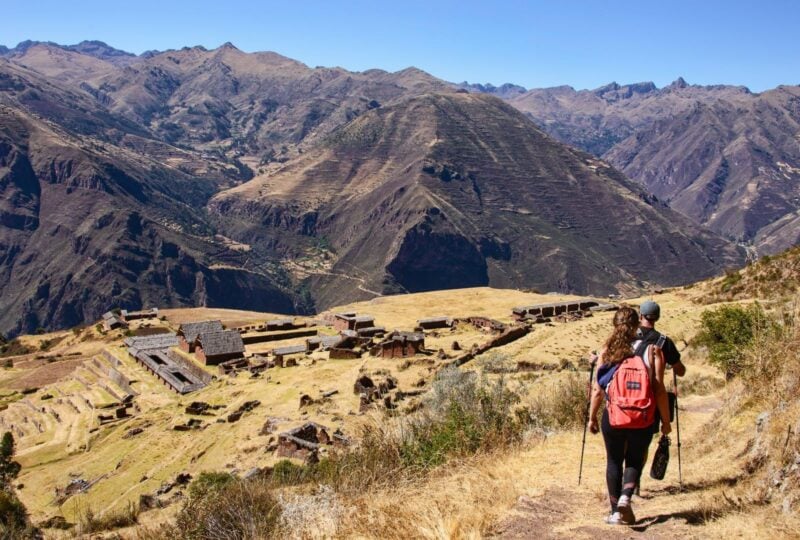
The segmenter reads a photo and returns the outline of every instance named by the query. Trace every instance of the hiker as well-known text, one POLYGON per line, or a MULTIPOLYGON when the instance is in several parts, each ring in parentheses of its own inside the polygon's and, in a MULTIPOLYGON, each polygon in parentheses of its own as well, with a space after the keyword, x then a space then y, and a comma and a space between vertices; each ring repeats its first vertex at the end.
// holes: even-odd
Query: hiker
MULTIPOLYGON (((655 330, 655 324, 660 318, 660 305, 654 301, 648 300, 641 304, 639 309, 640 325, 636 338, 633 344, 635 354, 648 360, 649 345, 659 348, 663 354, 666 365, 670 366, 676 376, 685 376, 686 368, 681 359, 681 355, 674 343, 669 337, 655 330)), ((657 374, 657 383, 665 389, 665 382, 662 375, 657 374)), ((647 462, 649 455, 649 443, 644 455, 642 470, 647 462)), ((652 431, 653 435, 659 433, 658 418, 657 418, 652 431)), ((635 493, 638 497, 641 483, 641 470, 640 477, 637 481, 635 493)))
POLYGON ((656 379, 663 379, 665 364, 663 352, 654 346, 648 346, 648 360, 634 354, 633 345, 639 325, 639 313, 629 306, 623 306, 614 314, 613 329, 598 357, 592 358, 600 361, 597 376, 592 388, 588 425, 589 431, 594 434, 602 431, 607 457, 606 479, 611 511, 605 522, 611 524, 635 524, 635 517, 631 504, 631 499, 644 463, 645 452, 652 438, 652 431, 656 416, 661 417, 661 433, 668 434, 671 430, 666 392, 663 385, 656 384, 656 379), (597 415, 605 394, 607 398, 599 425, 597 415))
POLYGON ((676 375, 681 377, 685 375, 686 371, 686 367, 681 360, 681 355, 674 343, 670 338, 656 331, 655 326, 656 322, 660 319, 660 306, 655 302, 651 300, 647 300, 641 304, 639 311, 639 326, 634 346, 636 352, 645 353, 647 345, 656 344, 662 336, 665 338, 661 348, 667 365, 671 366, 676 375))

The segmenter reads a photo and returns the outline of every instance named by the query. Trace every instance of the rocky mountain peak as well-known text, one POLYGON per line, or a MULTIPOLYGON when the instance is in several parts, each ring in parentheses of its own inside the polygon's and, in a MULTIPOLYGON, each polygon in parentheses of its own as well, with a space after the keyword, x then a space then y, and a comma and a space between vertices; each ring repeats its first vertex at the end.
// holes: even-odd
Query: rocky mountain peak
POLYGON ((456 85, 458 88, 467 90, 472 92, 487 93, 502 98, 507 99, 517 95, 521 95, 527 91, 526 87, 511 83, 505 83, 499 86, 496 86, 490 83, 483 84, 479 83, 471 83, 464 81, 456 85))
POLYGON ((679 77, 669 85, 665 88, 668 89, 683 89, 688 87, 689 85, 685 80, 683 77, 679 77))
POLYGON ((105 60, 122 57, 135 58, 136 55, 123 50, 117 49, 99 40, 86 40, 77 44, 66 46, 66 49, 96 57, 105 60))

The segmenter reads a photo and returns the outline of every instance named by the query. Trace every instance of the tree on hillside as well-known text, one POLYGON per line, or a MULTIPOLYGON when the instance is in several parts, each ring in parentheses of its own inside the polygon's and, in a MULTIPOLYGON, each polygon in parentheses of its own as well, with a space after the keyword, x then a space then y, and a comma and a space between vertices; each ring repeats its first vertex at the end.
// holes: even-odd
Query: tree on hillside
POLYGON ((21 469, 21 465, 17 462, 13 460, 15 449, 15 441, 11 432, 5 432, 0 442, 0 488, 5 489, 9 486, 12 480, 17 477, 21 469))
POLYGON ((5 432, 0 441, 0 538, 40 538, 41 536, 38 530, 32 527, 29 521, 27 511, 25 507, 15 494, 12 482, 20 472, 21 467, 19 463, 13 460, 15 449, 15 441, 11 432, 5 432))

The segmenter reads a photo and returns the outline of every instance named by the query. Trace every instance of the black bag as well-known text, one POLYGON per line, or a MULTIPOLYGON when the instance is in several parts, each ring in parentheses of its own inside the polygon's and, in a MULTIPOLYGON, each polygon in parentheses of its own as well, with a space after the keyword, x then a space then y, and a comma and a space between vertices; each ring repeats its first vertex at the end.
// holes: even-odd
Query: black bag
POLYGON ((657 480, 662 480, 665 476, 669 460, 669 447, 671 443, 670 438, 663 434, 660 439, 655 453, 653 457, 650 473, 650 477, 657 480))

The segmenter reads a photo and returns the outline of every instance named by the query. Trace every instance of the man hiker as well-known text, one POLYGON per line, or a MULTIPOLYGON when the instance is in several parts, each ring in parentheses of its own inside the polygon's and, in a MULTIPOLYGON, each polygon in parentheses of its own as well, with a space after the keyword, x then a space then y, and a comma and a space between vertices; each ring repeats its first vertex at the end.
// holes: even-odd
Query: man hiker
MULTIPOLYGON (((660 306, 652 300, 647 300, 641 304, 639 311, 639 329, 633 346, 636 354, 643 357, 648 354, 648 347, 652 345, 660 349, 667 365, 669 365, 677 376, 684 376, 686 372, 685 366, 681 361, 681 355, 674 343, 671 339, 655 330, 655 325, 660 317, 660 306)), ((635 494, 638 495, 643 467, 639 470, 640 475, 636 487, 635 494)), ((649 450, 649 443, 645 450, 643 465, 647 462, 649 450)), ((653 426, 653 435, 658 434, 658 421, 653 426)), ((661 379, 656 383, 665 389, 663 374, 661 379)))
MULTIPOLYGON (((655 325, 660 317, 660 306, 655 302, 651 300, 647 300, 641 304, 639 312, 640 318, 640 325, 635 346, 637 352, 644 352, 649 344, 657 344, 662 334, 655 330, 655 325)), ((681 362, 681 355, 674 343, 669 337, 664 336, 665 339, 663 344, 662 349, 667 365, 671 366, 677 376, 684 376, 686 371, 685 365, 681 362)))

